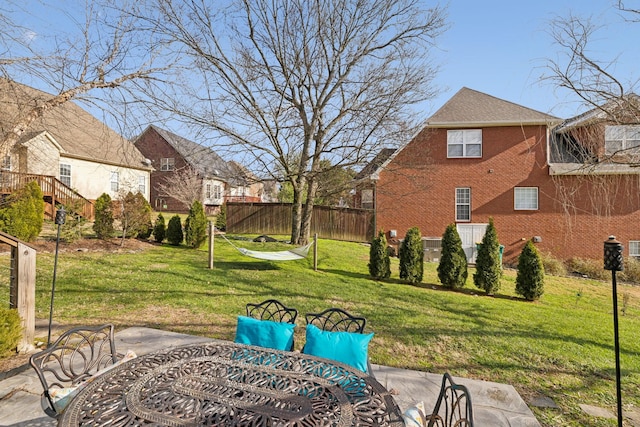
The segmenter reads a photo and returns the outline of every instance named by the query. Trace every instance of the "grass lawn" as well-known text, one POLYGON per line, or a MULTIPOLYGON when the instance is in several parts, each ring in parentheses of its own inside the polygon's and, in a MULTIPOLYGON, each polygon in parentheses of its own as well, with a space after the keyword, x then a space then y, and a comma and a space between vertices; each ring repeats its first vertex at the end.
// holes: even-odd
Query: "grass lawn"
MULTIPOLYGON (((113 322, 120 329, 130 326, 143 326, 233 340, 236 316, 244 313, 244 304, 274 297, 300 310, 295 346, 300 349, 304 341, 304 313, 336 306, 367 318, 367 330, 376 332, 370 350, 373 363, 486 380, 512 384, 528 403, 537 396, 551 397, 561 409, 531 408, 543 426, 615 426, 617 421, 592 417, 580 412, 579 403, 605 407, 615 413, 615 374, 611 283, 593 280, 546 276, 545 294, 539 302, 527 302, 515 296, 515 271, 506 270, 501 289, 494 297, 487 297, 473 286, 471 268, 467 286, 461 291, 448 291, 438 284, 435 264, 426 264, 424 283, 412 287, 398 280, 397 258, 393 260, 392 280, 381 282, 368 279, 368 245, 323 240, 319 241, 318 272, 312 270, 312 255, 301 261, 275 263, 245 257, 223 240, 216 238, 214 269, 208 270, 207 244, 198 250, 166 245, 153 247, 141 252, 63 252, 58 260, 54 320, 67 325, 113 322)), ((640 408, 640 287, 619 284, 620 332, 623 401, 625 410, 640 408)), ((48 319, 54 254, 38 252, 36 318, 48 319)), ((257 250, 279 250, 283 244, 240 241, 236 245, 257 250)), ((0 285, 0 299, 8 300, 8 274, 3 274, 0 285)), ((7 266, 9 255, 1 255, 0 265, 7 266)))

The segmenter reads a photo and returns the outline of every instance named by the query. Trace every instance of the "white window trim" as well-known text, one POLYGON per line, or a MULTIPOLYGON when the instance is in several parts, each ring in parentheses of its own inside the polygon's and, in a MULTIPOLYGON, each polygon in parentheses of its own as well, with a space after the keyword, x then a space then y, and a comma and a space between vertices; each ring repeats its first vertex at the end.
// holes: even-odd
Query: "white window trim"
POLYGON ((609 125, 605 127, 605 154, 611 155, 620 152, 640 147, 639 139, 637 137, 640 134, 640 125, 609 125), (612 149, 610 143, 614 141, 620 141, 620 149, 612 149), (620 132, 621 139, 616 139, 610 138, 616 129, 620 132), (637 138, 630 138, 633 134, 637 138))
POLYGON ((161 166, 160 170, 163 171, 173 171, 175 168, 175 158, 160 158, 161 166))
POLYGON ((110 185, 111 191, 115 192, 119 191, 119 172, 115 171, 111 171, 110 181, 110 185))
POLYGON ((471 187, 457 187, 455 190, 455 218, 456 222, 471 222, 471 203, 472 199, 471 192, 471 187), (467 203, 460 203, 458 200, 458 190, 468 190, 469 202, 467 203), (463 205, 468 207, 468 218, 464 219, 460 219, 458 212, 458 208, 463 205))
MULTIPOLYGON (((535 211, 539 210, 539 191, 538 187, 514 187, 514 210, 522 210, 535 211), (527 207, 519 207, 519 202, 518 204, 519 199, 518 195, 519 191, 517 190, 535 190, 535 207, 528 206, 528 198, 527 201, 527 207)), ((519 196, 524 197, 524 193, 519 196)), ((521 205, 523 202, 523 200, 520 200, 521 205)))
POLYGON ((629 256, 632 257, 640 258, 640 240, 630 240, 629 243, 629 256), (635 246, 634 251, 633 253, 632 251, 632 246, 635 246))
POLYGON ((455 129, 447 131, 447 158, 482 158, 483 144, 483 134, 481 129, 455 129), (478 142, 474 142, 472 143, 468 140, 470 135, 476 133, 480 133, 480 142, 479 140, 480 151, 479 155, 467 155, 467 147, 470 145, 478 145, 478 142), (461 156, 453 156, 449 154, 449 149, 451 145, 462 145, 463 152, 461 156), (462 133, 462 144, 454 144, 450 141, 450 137, 456 133, 462 133))
POLYGON ((144 175, 140 175, 139 177, 138 190, 140 193, 144 195, 146 192, 146 178, 144 175))
POLYGON ((64 163, 60 163, 59 166, 59 175, 60 181, 67 185, 67 186, 71 187, 71 164, 64 163), (68 170, 69 174, 67 175, 62 175, 62 171, 63 167, 68 170), (67 177, 68 179, 68 184, 66 181, 65 183, 67 177))

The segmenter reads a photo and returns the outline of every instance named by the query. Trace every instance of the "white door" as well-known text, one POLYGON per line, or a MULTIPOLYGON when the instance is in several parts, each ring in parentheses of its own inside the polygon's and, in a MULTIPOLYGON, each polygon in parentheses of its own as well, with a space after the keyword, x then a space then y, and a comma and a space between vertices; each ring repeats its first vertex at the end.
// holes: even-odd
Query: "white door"
POLYGON ((457 224, 457 230, 460 236, 462 243, 462 247, 464 250, 467 257, 467 261, 470 263, 475 263, 477 252, 476 244, 481 242, 485 234, 488 223, 484 223, 480 224, 457 224))

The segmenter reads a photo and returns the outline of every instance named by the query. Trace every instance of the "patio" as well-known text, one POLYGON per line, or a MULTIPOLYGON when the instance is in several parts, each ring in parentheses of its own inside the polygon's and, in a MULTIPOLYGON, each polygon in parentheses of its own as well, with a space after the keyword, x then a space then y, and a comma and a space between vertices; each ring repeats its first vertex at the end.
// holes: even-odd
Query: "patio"
MULTIPOLYGON (((534 427, 540 425, 516 390, 510 385, 459 378, 455 378, 456 381, 467 386, 471 392, 476 426, 509 426, 534 427)), ((33 370, 29 367, 15 375, 0 381, 0 426, 51 426, 56 425, 55 421, 44 414, 40 408, 40 400, 41 386, 33 370)), ((422 399, 428 408, 435 403, 442 378, 442 373, 430 373, 401 369, 372 364, 375 377, 393 394, 402 411, 422 399)), ((150 328, 132 327, 116 333, 116 345, 120 353, 131 349, 139 355, 165 348, 210 341, 208 338, 169 332, 150 328)))

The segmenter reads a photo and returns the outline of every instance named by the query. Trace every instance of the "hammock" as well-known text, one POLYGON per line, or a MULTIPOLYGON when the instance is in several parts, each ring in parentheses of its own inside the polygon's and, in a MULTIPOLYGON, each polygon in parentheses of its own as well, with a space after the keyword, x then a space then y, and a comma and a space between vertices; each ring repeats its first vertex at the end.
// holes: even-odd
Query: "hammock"
POLYGON ((220 234, 228 243, 242 254, 253 258, 272 261, 283 261, 298 260, 306 258, 310 248, 313 244, 313 241, 304 246, 298 247, 292 250, 280 251, 257 251, 239 247, 233 244, 224 234, 220 234))

